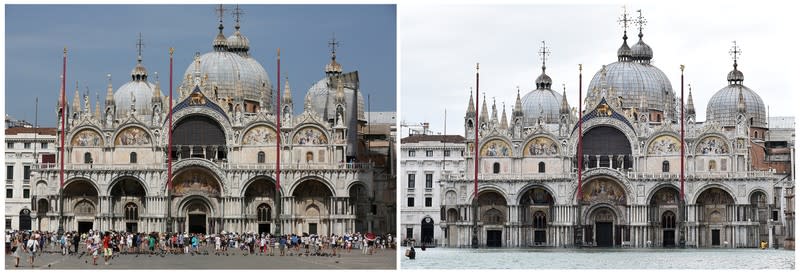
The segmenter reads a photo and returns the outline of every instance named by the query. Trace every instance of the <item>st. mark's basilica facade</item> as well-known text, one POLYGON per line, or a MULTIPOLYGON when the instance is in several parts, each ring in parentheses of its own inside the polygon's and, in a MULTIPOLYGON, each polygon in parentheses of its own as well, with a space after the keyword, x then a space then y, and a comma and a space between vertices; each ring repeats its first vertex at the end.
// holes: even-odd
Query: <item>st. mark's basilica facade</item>
POLYGON ((735 44, 733 68, 727 75, 727 85, 721 76, 718 80, 721 86, 706 105, 706 122, 696 122, 696 110, 690 89, 685 106, 685 213, 681 212, 680 198, 681 138, 681 100, 679 91, 660 69, 652 64, 653 49, 644 42, 641 23, 637 42, 630 47, 627 42, 627 28, 617 55, 617 61, 599 68, 585 89, 582 114, 567 103, 565 91, 554 91, 543 62, 541 75, 535 80, 536 89, 518 96, 509 117, 503 108, 500 119, 495 104, 488 110, 485 97, 479 110, 470 95, 464 122, 467 149, 465 173, 442 178, 440 189, 442 193, 441 222, 437 223, 445 237, 439 245, 450 247, 492 247, 575 246, 577 241, 587 246, 667 247, 680 245, 682 235, 688 247, 757 247, 760 241, 784 242, 784 189, 794 184, 788 175, 791 161, 770 162, 776 152, 788 157, 788 148, 777 149, 770 142, 764 103, 757 93, 743 84, 744 77, 736 61, 739 51, 735 44), (479 160, 477 195, 473 190, 475 130, 478 130, 479 160), (578 173, 578 135, 582 135, 582 172, 578 173), (579 192, 578 175, 582 175, 582 186, 579 192))
POLYGON ((279 133, 276 119, 278 87, 274 88, 264 67, 251 56, 249 41, 241 32, 237 15, 235 31, 226 38, 221 16, 216 38, 209 30, 213 50, 204 54, 197 53, 179 80, 172 107, 157 78, 153 81, 142 61, 141 52, 127 82, 115 90, 109 79, 104 107, 97 101, 93 111, 88 96, 81 97, 76 89, 71 107, 67 108, 66 125, 59 133, 65 134, 63 192, 60 197, 60 164, 42 164, 34 171, 33 224, 43 230, 57 231, 61 219, 65 231, 118 230, 139 232, 174 231, 213 233, 224 231, 294 234, 343 234, 347 232, 394 232, 394 200, 385 200, 383 191, 390 190, 391 177, 373 163, 358 132, 367 124, 357 71, 345 72, 336 59, 335 44, 329 62, 319 74, 323 77, 298 101, 292 98, 288 79, 283 86, 279 133), (276 189, 277 134, 281 136, 280 152, 281 170, 280 188, 276 189), (168 154, 169 112, 172 116, 172 153, 168 154), (172 188, 168 188, 168 155, 172 159, 172 188), (294 113, 294 103, 303 103, 303 113, 294 113))

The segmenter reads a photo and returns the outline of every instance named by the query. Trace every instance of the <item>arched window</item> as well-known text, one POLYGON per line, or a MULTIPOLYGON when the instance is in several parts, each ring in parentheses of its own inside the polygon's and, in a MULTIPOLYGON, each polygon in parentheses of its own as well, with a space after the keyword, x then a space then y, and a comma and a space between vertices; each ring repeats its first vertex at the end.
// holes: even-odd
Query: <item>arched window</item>
POLYGON ((133 152, 131 152, 130 155, 130 163, 137 163, 137 153, 133 152))
POLYGON ((676 221, 674 212, 668 211, 662 215, 662 228, 668 229, 671 228, 675 228, 675 221, 676 221))
POLYGON ((270 221, 271 219, 271 209, 267 204, 263 203, 257 207, 257 219, 259 222, 270 221))
POLYGON ((257 162, 260 163, 265 163, 265 153, 263 151, 259 151, 257 157, 257 162))
POLYGON ((665 161, 662 162, 662 172, 669 172, 669 167, 670 169, 669 162, 665 160, 665 161))
POLYGON ((307 152, 306 155, 306 162, 308 163, 312 163, 314 161, 314 157, 313 152, 307 152))
POLYGON ((758 131, 754 131, 754 138, 758 138, 758 131))
POLYGON ((540 211, 536 211, 533 216, 533 227, 537 229, 541 229, 546 228, 546 216, 544 212, 540 211))
POLYGON ((539 162, 538 165, 538 172, 540 173, 544 173, 545 171, 545 163, 543 162, 539 162))
POLYGON ((84 163, 89 164, 93 163, 92 157, 91 153, 87 152, 84 155, 84 163))
POLYGON ((500 172, 500 163, 496 162, 493 165, 493 173, 497 174, 498 173, 500 172))
POLYGON ((716 161, 714 160, 710 160, 708 163, 708 169, 709 171, 713 171, 716 170, 716 161))
POLYGON ((128 203, 125 207, 125 214, 124 216, 126 221, 137 221, 138 219, 138 207, 136 204, 132 203, 128 203))

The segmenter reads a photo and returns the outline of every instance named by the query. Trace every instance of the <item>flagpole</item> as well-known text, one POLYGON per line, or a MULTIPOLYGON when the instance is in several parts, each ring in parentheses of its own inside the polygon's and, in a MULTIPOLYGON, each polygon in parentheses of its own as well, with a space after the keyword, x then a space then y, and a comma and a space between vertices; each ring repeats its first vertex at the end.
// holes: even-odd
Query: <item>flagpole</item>
POLYGON ((281 173, 280 165, 281 161, 281 124, 281 102, 280 69, 280 47, 277 50, 277 97, 276 118, 277 131, 276 158, 276 198, 275 202, 276 210, 276 220, 277 224, 275 228, 275 234, 281 235, 281 229, 282 223, 280 222, 281 208, 281 188, 280 184, 281 178, 280 172, 281 173))
POLYGON ((474 186, 472 208, 473 211, 472 216, 473 223, 472 240, 471 244, 472 248, 477 248, 479 247, 477 218, 478 214, 478 179, 479 157, 479 150, 478 146, 479 142, 478 136, 479 124, 478 125, 479 115, 478 117, 479 109, 479 63, 476 63, 476 84, 475 123, 474 148, 474 186))
POLYGON ((60 170, 59 174, 60 178, 59 193, 59 221, 58 234, 60 235, 64 234, 64 217, 63 210, 64 212, 63 203, 64 203, 63 196, 64 174, 64 146, 66 130, 65 124, 66 112, 66 97, 65 93, 66 71, 67 49, 68 48, 64 47, 63 54, 62 78, 61 89, 61 124, 60 157, 60 170))
POLYGON ((686 220, 686 211, 684 191, 685 177, 685 137, 684 124, 685 120, 684 113, 684 70, 685 66, 682 64, 680 65, 681 75, 681 144, 681 152, 680 187, 680 203, 681 208, 679 210, 681 214, 680 220, 681 226, 679 227, 680 233, 679 244, 681 248, 685 248, 685 232, 684 228, 686 220))
POLYGON ((577 198, 577 222, 575 243, 577 247, 582 247, 583 243, 583 228, 581 219, 582 215, 582 174, 583 168, 582 133, 582 64, 579 64, 579 98, 577 103, 579 107, 578 116, 578 136, 577 159, 578 168, 577 175, 578 179, 577 198))
POLYGON ((167 181, 168 199, 167 210, 168 214, 167 223, 167 233, 172 232, 171 204, 172 200, 172 136, 173 118, 172 120, 173 98, 173 58, 174 48, 169 49, 170 61, 169 86, 169 96, 168 123, 169 121, 168 130, 168 168, 167 181))

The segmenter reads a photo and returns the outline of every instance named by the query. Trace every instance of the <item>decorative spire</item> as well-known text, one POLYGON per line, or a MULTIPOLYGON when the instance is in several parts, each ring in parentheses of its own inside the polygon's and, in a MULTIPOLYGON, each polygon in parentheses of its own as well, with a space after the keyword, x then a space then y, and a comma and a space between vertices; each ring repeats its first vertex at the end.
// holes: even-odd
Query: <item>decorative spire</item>
POLYGON ((473 97, 472 88, 470 88, 470 95, 467 109, 466 114, 467 112, 467 117, 470 117, 475 116, 470 113, 475 113, 475 109, 473 97))
POLYGON ((79 113, 81 112, 80 101, 80 97, 79 92, 78 83, 76 80, 76 86, 75 93, 73 99, 73 113, 79 113))
POLYGON ((738 70, 738 60, 739 56, 742 52, 741 48, 738 46, 736 41, 732 41, 733 45, 729 53, 731 55, 734 62, 733 65, 733 70, 728 74, 727 79, 730 84, 742 84, 743 80, 743 73, 738 70))
POLYGON ((500 129, 508 129, 508 121, 506 111, 506 107, 504 102, 503 104, 502 116, 501 118, 500 125, 500 129))
POLYGON ((498 114, 496 104, 496 100, 497 99, 493 98, 493 103, 491 109, 492 107, 492 121, 493 123, 497 123, 498 121, 498 114))
POLYGON ((344 92, 344 85, 342 81, 342 77, 340 75, 336 80, 336 85, 335 102, 338 103, 343 104, 345 103, 344 92))
POLYGON ((563 116, 563 114, 568 114, 570 113, 570 109, 568 103, 566 95, 566 91, 565 84, 562 83, 562 90, 563 88, 562 95, 562 99, 560 112, 563 116))
POLYGON ((737 109, 738 113, 742 113, 742 114, 746 113, 746 103, 744 98, 743 96, 742 89, 740 86, 738 94, 738 98, 737 109))
POLYGON ((148 73, 146 69, 142 63, 142 53, 144 45, 142 35, 141 31, 138 36, 137 42, 136 44, 138 56, 137 54, 137 63, 134 69, 132 70, 131 75, 133 81, 146 81, 147 79, 148 73))
POLYGON ((154 72, 155 80, 155 88, 153 88, 153 92, 152 96, 151 101, 154 104, 159 104, 162 102, 161 98, 162 96, 158 74, 158 72, 154 72))
POLYGON ((289 81, 288 76, 285 76, 285 81, 283 99, 283 103, 287 105, 292 103, 292 96, 289 81))
POLYGON ((691 84, 688 84, 689 94, 688 93, 687 106, 687 114, 690 116, 694 116, 695 114, 695 110, 693 102, 692 93, 692 89, 691 84))
POLYGON ((522 105, 519 86, 517 86, 517 94, 515 102, 515 106, 513 108, 513 116, 515 117, 519 117, 523 116, 522 105))
POLYGON ((223 33, 224 26, 223 25, 223 20, 225 9, 222 4, 218 4, 220 5, 215 9, 218 15, 219 19, 219 27, 218 25, 219 32, 215 38, 212 43, 214 50, 218 52, 222 52, 227 51, 228 46, 227 45, 227 41, 223 33))
POLYGON ((550 89, 552 83, 552 79, 545 73, 546 67, 546 60, 550 53, 549 49, 546 45, 545 41, 542 41, 542 45, 538 53, 542 59, 542 74, 536 79, 536 83, 537 89, 550 89))
POLYGON ((108 81, 106 98, 105 103, 106 101, 106 106, 107 108, 113 105, 114 105, 114 98, 112 80, 112 76, 109 72, 109 74, 107 74, 108 81))
POLYGON ((330 76, 338 75, 342 73, 342 67, 336 60, 336 49, 339 45, 339 41, 337 41, 335 37, 335 33, 334 33, 328 43, 331 49, 331 62, 325 66, 325 73, 330 76))
POLYGON ((628 23, 632 21, 628 16, 627 8, 623 5, 623 12, 622 17, 617 20, 623 27, 624 33, 623 38, 623 42, 622 46, 618 49, 618 61, 629 61, 631 57, 631 50, 627 43, 627 31, 628 23))
POLYGON ((95 111, 95 119, 100 120, 102 116, 101 115, 101 111, 100 104, 99 95, 96 91, 95 111))
POLYGON ((486 102, 486 97, 484 92, 484 95, 482 107, 479 119, 480 119, 481 122, 486 122, 488 119, 488 108, 486 102))

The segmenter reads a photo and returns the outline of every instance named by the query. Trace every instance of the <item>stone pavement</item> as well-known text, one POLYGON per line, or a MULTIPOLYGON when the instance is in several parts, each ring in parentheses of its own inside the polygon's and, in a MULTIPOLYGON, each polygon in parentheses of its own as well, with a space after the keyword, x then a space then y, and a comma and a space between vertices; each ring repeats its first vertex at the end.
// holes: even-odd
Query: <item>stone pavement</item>
MULTIPOLYGON (((396 250, 391 249, 379 250, 372 255, 363 255, 360 250, 353 249, 351 253, 341 253, 341 257, 307 256, 272 256, 244 255, 238 250, 229 250, 229 256, 215 256, 212 251, 209 255, 176 255, 168 254, 164 256, 156 255, 150 256, 146 254, 124 254, 114 258, 109 265, 104 265, 104 260, 102 256, 98 256, 97 266, 92 265, 92 257, 72 255, 63 256, 59 253, 46 253, 36 258, 33 269, 96 269, 100 270, 111 269, 251 269, 396 269, 396 250)), ((20 260, 20 267, 15 269, 13 256, 5 255, 5 270, 24 269, 31 269, 25 255, 20 260)))

